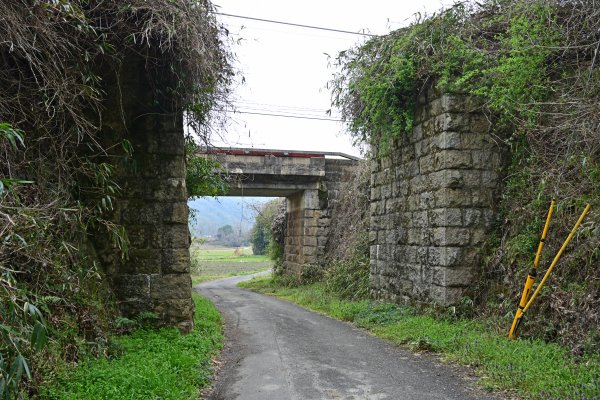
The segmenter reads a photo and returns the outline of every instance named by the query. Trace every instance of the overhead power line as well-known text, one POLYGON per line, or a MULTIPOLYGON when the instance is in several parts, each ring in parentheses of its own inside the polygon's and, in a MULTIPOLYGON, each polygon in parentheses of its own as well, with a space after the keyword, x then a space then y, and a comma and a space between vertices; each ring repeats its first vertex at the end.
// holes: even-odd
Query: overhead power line
POLYGON ((251 20, 270 23, 312 29, 327 31, 364 36, 375 37, 379 35, 366 33, 356 32, 338 29, 321 27, 309 25, 287 22, 267 19, 252 17, 238 15, 218 12, 214 12, 215 15, 218 15, 236 18, 251 20))
POLYGON ((232 109, 233 113, 236 110, 241 110, 245 112, 257 112, 273 114, 280 114, 297 116, 301 116, 322 118, 339 119, 339 115, 336 113, 332 113, 327 110, 322 109, 320 110, 307 110, 289 109, 285 109, 274 107, 266 107, 256 106, 249 104, 237 104, 235 108, 232 109))
POLYGON ((265 108, 249 107, 244 106, 237 108, 237 109, 247 113, 250 112, 271 114, 282 115, 288 115, 302 117, 309 117, 329 119, 333 119, 335 120, 340 119, 340 115, 330 114, 323 112, 304 112, 292 110, 286 110, 265 108))
POLYGON ((264 107, 276 110, 282 111, 287 110, 287 111, 310 112, 326 113, 328 109, 322 108, 313 108, 307 107, 277 104, 260 103, 244 100, 233 100, 233 104, 243 107, 259 107, 263 108, 264 107))
POLYGON ((344 122, 340 119, 329 118, 321 117, 304 116, 296 115, 291 115, 271 113, 265 113, 248 111, 244 111, 224 110, 228 112, 243 114, 259 115, 277 117, 292 118, 300 119, 319 120, 325 121, 344 122))

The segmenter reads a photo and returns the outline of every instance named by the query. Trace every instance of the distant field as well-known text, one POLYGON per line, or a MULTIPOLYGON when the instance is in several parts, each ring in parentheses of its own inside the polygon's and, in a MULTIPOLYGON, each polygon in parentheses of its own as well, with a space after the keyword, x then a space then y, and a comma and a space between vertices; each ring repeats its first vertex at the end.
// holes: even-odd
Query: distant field
POLYGON ((262 262, 269 261, 268 255, 254 255, 250 247, 231 248, 223 247, 218 247, 212 246, 212 248, 207 248, 203 245, 195 249, 194 248, 190 249, 193 253, 192 257, 200 261, 223 261, 246 262, 262 262))
POLYGON ((194 284, 226 277, 240 275, 244 275, 267 270, 272 267, 272 262, 267 255, 253 255, 251 247, 245 247, 235 248, 219 246, 207 243, 200 245, 194 243, 191 248, 192 270, 192 278, 194 284))

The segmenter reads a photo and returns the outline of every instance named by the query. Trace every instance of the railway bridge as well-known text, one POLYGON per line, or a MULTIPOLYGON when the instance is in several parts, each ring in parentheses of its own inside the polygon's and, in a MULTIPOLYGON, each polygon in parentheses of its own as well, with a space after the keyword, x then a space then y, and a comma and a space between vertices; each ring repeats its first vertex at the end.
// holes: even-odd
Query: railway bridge
POLYGON ((286 150, 235 148, 206 148, 199 151, 203 155, 216 159, 222 166, 231 183, 226 196, 254 196, 285 197, 287 201, 287 221, 283 259, 286 272, 299 275, 302 264, 315 263, 324 254, 332 208, 337 200, 341 186, 347 181, 358 162, 358 158, 346 154, 334 152, 314 152, 286 150))

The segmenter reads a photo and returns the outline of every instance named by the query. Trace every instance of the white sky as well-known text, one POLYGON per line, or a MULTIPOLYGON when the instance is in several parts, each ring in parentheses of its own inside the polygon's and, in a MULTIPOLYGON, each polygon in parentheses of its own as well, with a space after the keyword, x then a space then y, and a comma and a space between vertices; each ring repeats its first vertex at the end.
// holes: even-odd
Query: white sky
MULTIPOLYGON (((247 111, 265 113, 310 115, 322 118, 331 118, 324 113, 330 106, 330 92, 325 88, 334 71, 329 65, 327 54, 335 57, 339 51, 347 49, 367 38, 360 36, 274 24, 222 16, 218 16, 236 40, 241 39, 232 49, 238 60, 236 67, 244 75, 245 83, 236 88, 233 99, 238 111, 247 111)), ((359 32, 382 34, 409 24, 415 13, 430 14, 453 2, 445 0, 372 0, 368 1, 348 0, 310 0, 298 1, 264 0, 247 1, 241 0, 213 0, 219 12, 230 14, 359 32)), ((226 142, 214 142, 220 146, 245 147, 341 152, 356 155, 360 152, 352 147, 349 135, 345 134, 343 124, 338 122, 264 116, 237 113, 230 115, 230 122, 225 132, 221 133, 226 142)))

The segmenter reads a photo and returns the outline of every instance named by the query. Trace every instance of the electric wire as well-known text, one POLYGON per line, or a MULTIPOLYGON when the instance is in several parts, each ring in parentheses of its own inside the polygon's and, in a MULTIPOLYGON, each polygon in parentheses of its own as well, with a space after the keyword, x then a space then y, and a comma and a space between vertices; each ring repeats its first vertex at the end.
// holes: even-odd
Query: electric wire
POLYGON ((233 104, 237 106, 246 107, 264 107, 272 109, 277 109, 296 110, 302 112, 318 112, 325 113, 327 110, 323 108, 315 108, 295 106, 287 105, 283 105, 263 103, 254 102, 240 99, 241 100, 233 100, 233 104))
POLYGON ((266 116, 276 117, 293 118, 299 119, 318 120, 326 121, 343 122, 343 120, 339 119, 332 118, 318 117, 311 116, 289 115, 273 113, 266 113, 249 111, 237 110, 225 110, 223 111, 238 114, 246 114, 266 116))
MULTIPOLYGON (((329 110, 312 108, 288 106, 276 105, 261 103, 254 103, 240 100, 233 103, 247 103, 245 104, 238 104, 238 106, 248 108, 247 110, 224 110, 225 112, 243 114, 257 115, 275 117, 315 120, 339 122, 343 122, 343 120, 338 118, 329 118, 320 116, 317 114, 324 114, 329 110), (302 113, 305 115, 295 115, 289 113, 302 113), (259 106, 266 106, 266 109, 259 106)), ((374 37, 378 35, 315 26, 253 17, 217 12, 213 14, 223 16, 257 21, 290 26, 349 34, 364 36, 374 37)))
POLYGON ((329 118, 337 119, 342 117, 336 113, 332 113, 332 109, 320 108, 315 108, 278 104, 273 104, 249 101, 242 99, 236 99, 231 102, 235 109, 239 109, 247 111, 268 113, 275 114, 281 114, 281 113, 314 117, 323 117, 327 114, 329 118))
POLYGON ((338 29, 332 28, 321 27, 310 25, 301 24, 281 21, 267 19, 261 18, 251 17, 219 12, 214 12, 215 15, 219 15, 223 16, 257 21, 298 27, 310 29, 320 30, 348 34, 372 37, 376 37, 380 35, 366 33, 356 32, 338 29))
POLYGON ((333 114, 323 109, 311 111, 307 110, 285 109, 268 107, 264 107, 248 105, 238 105, 234 108, 227 111, 235 113, 237 109, 238 110, 246 112, 250 112, 272 114, 279 114, 296 116, 305 117, 311 117, 333 119, 339 119, 342 117, 338 114, 333 114))
POLYGON ((241 107, 228 111, 234 113, 238 110, 245 112, 262 113, 267 114, 284 115, 288 116, 309 117, 331 119, 337 120, 341 118, 341 116, 333 114, 329 114, 325 111, 321 112, 302 112, 286 110, 277 110, 260 108, 248 107, 241 107))

